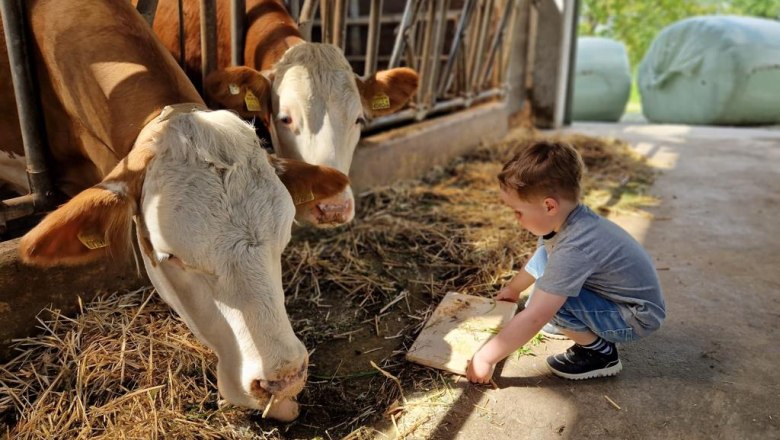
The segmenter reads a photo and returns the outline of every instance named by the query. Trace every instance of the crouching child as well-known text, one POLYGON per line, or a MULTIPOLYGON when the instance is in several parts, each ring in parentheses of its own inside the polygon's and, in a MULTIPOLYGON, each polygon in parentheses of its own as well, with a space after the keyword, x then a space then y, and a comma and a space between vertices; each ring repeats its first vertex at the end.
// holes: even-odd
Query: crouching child
POLYGON ((569 144, 543 141, 535 143, 522 150, 506 163, 498 176, 501 200, 512 210, 519 225, 539 237, 536 251, 523 268, 497 295, 495 299, 516 302, 521 292, 535 282, 534 290, 524 309, 474 355, 467 368, 467 378, 474 383, 488 383, 497 363, 526 343, 544 327, 548 332, 560 333, 575 342, 566 352, 548 357, 546 361, 552 373, 567 379, 584 379, 616 375, 623 368, 616 344, 633 341, 648 336, 660 327, 665 317, 665 303, 653 261, 639 243, 620 227, 598 215, 580 202, 581 184, 584 167, 580 154, 569 144))

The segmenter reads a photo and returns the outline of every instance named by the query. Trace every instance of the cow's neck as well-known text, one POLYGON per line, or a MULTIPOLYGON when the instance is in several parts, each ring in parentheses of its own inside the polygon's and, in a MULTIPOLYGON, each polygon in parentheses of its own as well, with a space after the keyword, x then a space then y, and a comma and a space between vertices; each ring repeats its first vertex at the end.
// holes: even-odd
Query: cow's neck
POLYGON ((305 42, 298 29, 297 25, 287 12, 284 5, 276 0, 248 0, 247 5, 247 21, 249 25, 246 32, 245 55, 245 65, 250 66, 258 70, 269 70, 276 63, 289 48, 305 42))
POLYGON ((32 27, 37 49, 36 58, 48 137, 55 169, 64 170, 57 178, 72 191, 79 191, 98 182, 123 158, 129 153, 142 129, 157 116, 166 105, 188 102, 202 103, 200 96, 173 59, 156 40, 145 22, 130 8, 113 8, 111 3, 92 0, 93 15, 76 19, 65 2, 56 6, 62 10, 57 14, 31 14, 32 27), (115 20, 107 21, 99 18, 112 16, 115 20))

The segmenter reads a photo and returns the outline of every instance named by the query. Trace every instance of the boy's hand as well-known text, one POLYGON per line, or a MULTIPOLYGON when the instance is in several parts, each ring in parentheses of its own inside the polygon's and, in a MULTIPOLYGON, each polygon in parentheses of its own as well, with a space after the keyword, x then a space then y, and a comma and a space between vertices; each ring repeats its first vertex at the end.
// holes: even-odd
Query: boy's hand
POLYGON ((495 368, 495 364, 491 364, 480 359, 478 351, 467 364, 466 375, 468 380, 474 383, 480 383, 485 384, 489 383, 495 368))
POLYGON ((507 286, 501 289, 496 296, 496 300, 498 301, 517 302, 520 294, 520 292, 515 291, 507 286))

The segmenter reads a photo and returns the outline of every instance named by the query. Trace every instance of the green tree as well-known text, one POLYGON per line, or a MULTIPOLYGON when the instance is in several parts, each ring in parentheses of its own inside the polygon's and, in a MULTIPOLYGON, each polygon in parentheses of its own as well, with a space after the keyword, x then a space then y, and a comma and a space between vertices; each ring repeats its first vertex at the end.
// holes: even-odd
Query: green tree
POLYGON ((780 19, 780 0, 732 0, 725 5, 726 13, 738 15, 744 15, 760 17, 772 19, 780 19))
POLYGON ((718 5, 705 2, 678 0, 657 0, 652 2, 644 0, 584 0, 582 5, 579 26, 579 35, 590 35, 610 38, 623 42, 626 46, 632 68, 636 67, 659 31, 670 24, 682 19, 693 16, 715 13, 718 5))
POLYGON ((727 14, 753 16, 780 20, 780 0, 732 0, 728 1, 716 0, 658 0, 654 1, 640 0, 583 0, 579 24, 579 35, 587 35, 607 37, 623 42, 626 46, 632 68, 636 67, 657 34, 665 27, 677 21, 697 15, 718 14, 727 14))

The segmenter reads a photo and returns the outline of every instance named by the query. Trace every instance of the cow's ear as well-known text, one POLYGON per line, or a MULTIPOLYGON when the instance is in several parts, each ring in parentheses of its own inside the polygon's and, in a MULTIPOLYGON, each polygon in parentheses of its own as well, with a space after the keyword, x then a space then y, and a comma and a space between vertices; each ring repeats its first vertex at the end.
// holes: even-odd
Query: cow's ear
POLYGON ((132 218, 137 212, 147 168, 155 156, 156 124, 147 124, 130 153, 114 167, 101 183, 83 191, 48 215, 21 239, 19 251, 22 261, 36 266, 73 265, 82 264, 110 256, 128 256, 132 251, 132 218))
POLYGON ((126 254, 131 248, 131 222, 135 210, 136 202, 126 194, 119 182, 105 182, 80 192, 72 199, 48 215, 20 240, 20 257, 25 263, 45 267, 57 265, 74 265, 86 263, 117 254, 126 254))
POLYGON ((296 160, 279 158, 275 156, 269 156, 270 160, 281 180, 292 197, 295 204, 300 205, 308 202, 326 199, 343 192, 349 184, 349 178, 344 174, 334 168, 309 164, 296 160))
POLYGON ((270 122, 271 82, 262 73, 250 68, 242 66, 237 66, 214 71, 206 77, 204 90, 207 102, 212 106, 232 110, 245 119, 258 118, 267 126, 270 122))
POLYGON ((365 111, 372 116, 380 116, 390 114, 400 109, 411 97, 417 89, 419 80, 417 72, 410 68, 402 67, 377 72, 365 80, 356 78, 365 111))

